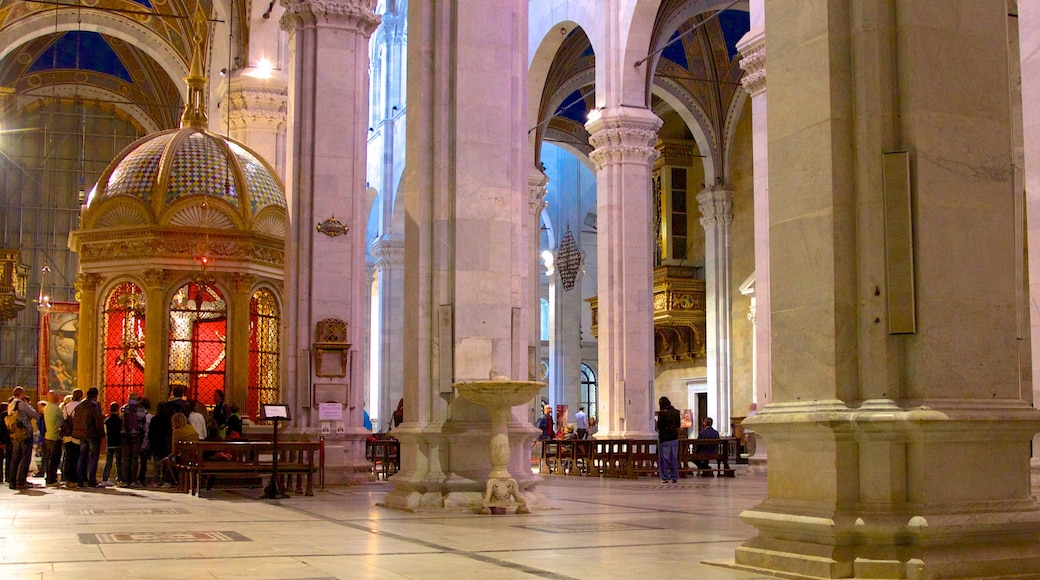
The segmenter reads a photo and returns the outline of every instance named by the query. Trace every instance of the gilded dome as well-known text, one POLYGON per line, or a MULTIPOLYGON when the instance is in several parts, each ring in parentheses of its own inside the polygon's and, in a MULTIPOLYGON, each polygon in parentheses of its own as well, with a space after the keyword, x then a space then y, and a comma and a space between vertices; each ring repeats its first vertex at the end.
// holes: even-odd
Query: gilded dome
POLYGON ((152 225, 247 230, 282 237, 285 233, 286 200, 283 186, 272 168, 259 156, 243 144, 201 128, 183 127, 179 129, 151 134, 130 145, 113 160, 87 197, 82 226, 83 231, 101 228, 152 225))

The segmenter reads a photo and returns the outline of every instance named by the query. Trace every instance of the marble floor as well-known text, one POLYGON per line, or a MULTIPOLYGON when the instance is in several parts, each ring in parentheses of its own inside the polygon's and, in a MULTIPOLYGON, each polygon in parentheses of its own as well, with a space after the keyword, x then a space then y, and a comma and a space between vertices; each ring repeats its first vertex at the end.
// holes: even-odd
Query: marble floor
POLYGON ((704 560, 731 559, 735 547, 754 532, 737 518, 740 511, 756 504, 765 495, 765 478, 739 473, 737 478, 689 479, 675 485, 651 481, 552 477, 541 486, 545 503, 524 516, 487 516, 453 513, 407 513, 377 507, 393 485, 383 482, 325 488, 311 497, 294 496, 283 500, 263 500, 261 488, 214 489, 200 498, 164 489, 118 489, 70 490, 41 487, 23 491, 0 490, 0 579, 245 578, 249 579, 400 578, 504 579, 511 578, 638 578, 668 576, 709 580, 761 577, 703 564, 704 560))

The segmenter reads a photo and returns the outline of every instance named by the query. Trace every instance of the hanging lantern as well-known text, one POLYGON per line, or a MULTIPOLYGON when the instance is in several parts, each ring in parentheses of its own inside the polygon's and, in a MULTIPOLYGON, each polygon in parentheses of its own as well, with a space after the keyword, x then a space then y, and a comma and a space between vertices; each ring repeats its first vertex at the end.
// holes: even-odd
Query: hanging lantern
POLYGON ((557 251, 555 262, 556 269, 559 273, 562 285, 565 291, 569 291, 573 289, 584 258, 583 254, 579 251, 576 241, 569 226, 568 227, 557 251))

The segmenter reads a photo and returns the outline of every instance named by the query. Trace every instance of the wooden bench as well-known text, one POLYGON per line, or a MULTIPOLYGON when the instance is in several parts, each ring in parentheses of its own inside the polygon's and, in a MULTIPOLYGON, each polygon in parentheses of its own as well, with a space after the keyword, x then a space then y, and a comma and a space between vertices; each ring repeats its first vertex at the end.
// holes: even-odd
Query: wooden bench
MULTIPOLYGON (((592 439, 588 440, 545 440, 541 442, 541 460, 539 472, 546 475, 575 475, 623 478, 658 477, 658 441, 654 439, 592 439)), ((688 477, 694 474, 716 474, 734 478, 735 474, 729 463, 730 452, 736 443, 736 438, 715 439, 679 439, 678 460, 680 477, 688 477), (697 461, 708 462, 709 468, 701 468, 696 465, 697 461)))
POLYGON ((679 439, 679 468, 680 478, 695 475, 716 475, 727 477, 735 477, 735 471, 730 467, 729 460, 731 447, 736 444, 736 438, 722 438, 718 439, 679 439), (699 468, 695 462, 706 462, 709 468, 699 468))
POLYGON ((400 442, 393 437, 374 437, 366 440, 366 448, 365 452, 366 460, 372 462, 372 472, 378 480, 381 475, 384 480, 400 470, 400 442))
MULTIPOLYGON (((178 467, 181 473, 181 490, 197 496, 201 494, 203 483, 207 477, 228 476, 240 477, 247 476, 271 476, 274 465, 274 444, 268 441, 203 441, 199 442, 183 442, 178 445, 180 460, 178 467)), ((320 442, 300 441, 278 442, 278 474, 282 490, 291 491, 295 486, 295 492, 313 496, 313 475, 319 471, 320 442)))

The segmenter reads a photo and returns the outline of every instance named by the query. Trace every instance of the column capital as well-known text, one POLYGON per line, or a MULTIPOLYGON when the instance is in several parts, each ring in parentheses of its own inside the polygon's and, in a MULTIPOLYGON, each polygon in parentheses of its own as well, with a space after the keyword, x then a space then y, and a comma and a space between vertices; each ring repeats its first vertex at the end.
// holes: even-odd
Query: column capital
POLYGON ((225 87, 225 92, 222 98, 222 107, 227 121, 233 129, 259 128, 274 131, 286 128, 286 115, 288 100, 288 88, 287 81, 283 79, 259 79, 242 74, 237 70, 233 77, 225 87))
POLYGON ((96 292, 99 285, 102 279, 102 275, 95 273, 82 273, 77 275, 74 285, 74 288, 79 292, 96 292))
POLYGON ((658 139, 658 131, 662 124, 661 119, 648 109, 621 106, 621 107, 594 110, 585 126, 590 135, 589 140, 594 149, 590 154, 590 158, 597 168, 627 162, 637 162, 650 163, 658 157, 659 153, 655 146, 658 139))
POLYGON ((382 236, 375 239, 371 245, 371 252, 376 261, 375 266, 379 269, 396 266, 401 267, 404 262, 404 241, 396 238, 382 236))
POLYGON ((541 168, 533 167, 529 173, 528 183, 529 187, 529 206, 536 217, 547 207, 547 203, 544 199, 547 193, 547 185, 549 179, 541 168))
POLYGON ((167 279, 167 273, 164 269, 155 268, 146 270, 142 273, 145 281, 146 289, 150 290, 155 289, 162 289, 167 279))
POLYGON ((766 90, 766 47, 763 36, 761 39, 742 48, 741 54, 743 55, 738 64, 745 72, 740 82, 745 90, 753 97, 762 93, 766 90))
POLYGON ((280 22, 283 29, 291 30, 301 25, 305 27, 326 27, 353 30, 369 38, 381 22, 381 17, 374 12, 378 0, 280 0, 285 10, 280 22))
POLYGON ((707 188, 697 195, 700 210, 702 215, 700 222, 706 230, 721 225, 731 225, 733 217, 732 210, 733 191, 723 186, 714 186, 707 188))
POLYGON ((239 294, 249 294, 251 291, 257 279, 256 275, 238 272, 230 275, 233 291, 239 294))

